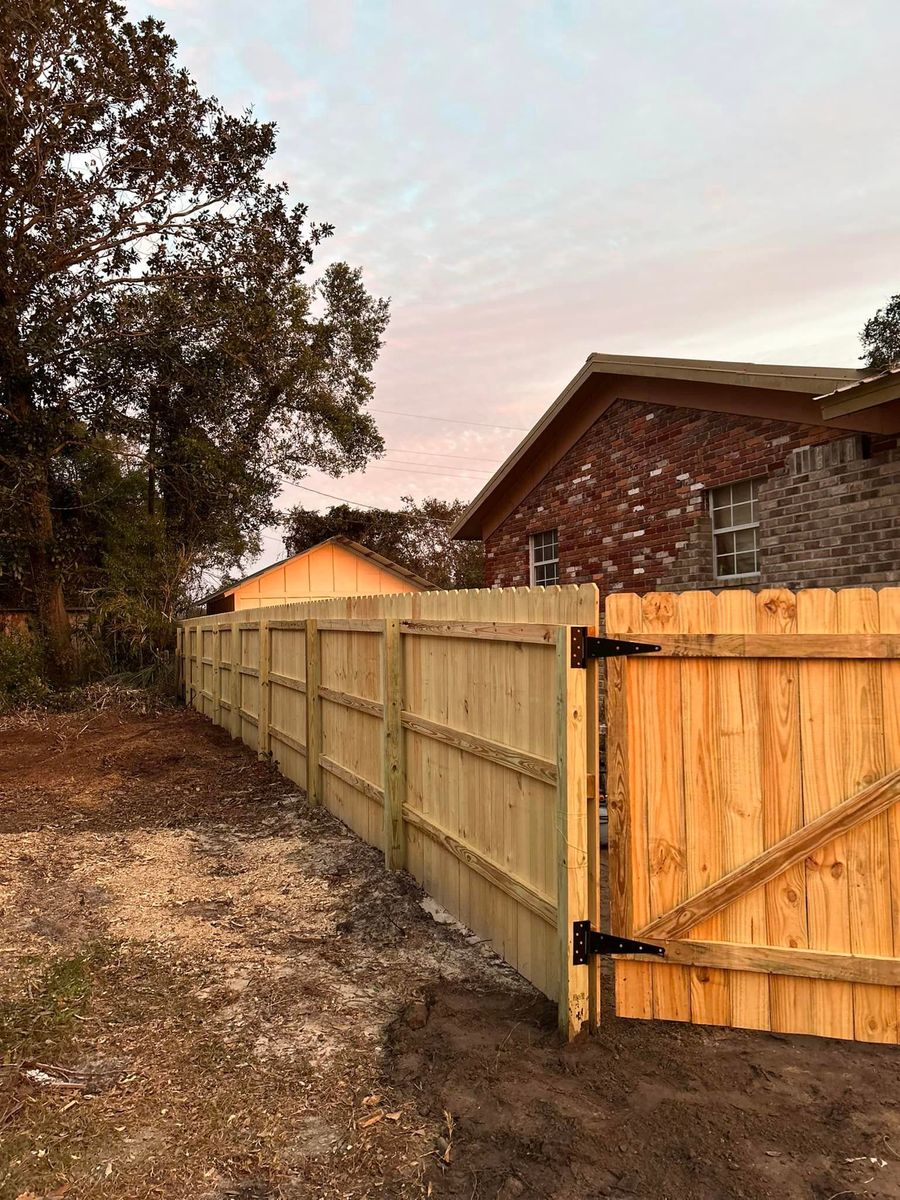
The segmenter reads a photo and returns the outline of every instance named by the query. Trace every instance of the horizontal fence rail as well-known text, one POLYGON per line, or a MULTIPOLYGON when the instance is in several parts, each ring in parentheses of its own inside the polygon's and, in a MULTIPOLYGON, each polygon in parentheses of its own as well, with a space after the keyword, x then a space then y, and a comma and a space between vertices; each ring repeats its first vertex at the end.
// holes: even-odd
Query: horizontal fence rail
POLYGON ((381 852, 389 869, 406 869, 451 914, 490 942, 503 958, 559 1005, 560 1026, 569 1037, 598 1014, 599 991, 596 967, 573 965, 571 934, 573 921, 599 917, 598 846, 590 844, 588 828, 597 828, 596 673, 571 668, 570 626, 597 625, 599 595, 593 585, 559 588, 487 590, 344 598, 184 621, 179 633, 181 676, 187 701, 256 751, 381 852))

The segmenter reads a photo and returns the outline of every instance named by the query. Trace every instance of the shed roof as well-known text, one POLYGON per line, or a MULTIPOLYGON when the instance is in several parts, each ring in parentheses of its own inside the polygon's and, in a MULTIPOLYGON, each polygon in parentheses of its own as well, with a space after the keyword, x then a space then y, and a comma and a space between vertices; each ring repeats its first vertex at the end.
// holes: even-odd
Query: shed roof
POLYGON ((290 562, 298 560, 326 545, 336 544, 374 563, 404 580, 414 584, 424 590, 440 590, 437 585, 378 553, 342 535, 336 535, 301 552, 270 564, 203 597, 198 603, 205 604, 222 596, 228 595, 246 583, 290 562))
POLYGON ((832 425, 850 430, 894 432, 900 430, 900 404, 885 418, 872 413, 871 408, 893 398, 886 393, 865 412, 860 410, 833 412, 821 401, 844 388, 859 391, 869 380, 872 373, 854 368, 795 366, 708 360, 593 354, 501 466, 450 530, 453 538, 474 539, 488 536, 604 411, 618 398, 748 415, 805 424, 832 425))

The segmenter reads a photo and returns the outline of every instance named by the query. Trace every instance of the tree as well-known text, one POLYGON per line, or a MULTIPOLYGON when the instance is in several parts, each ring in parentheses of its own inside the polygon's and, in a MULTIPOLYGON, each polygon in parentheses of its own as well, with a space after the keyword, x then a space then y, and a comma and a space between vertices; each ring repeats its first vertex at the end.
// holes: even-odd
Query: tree
POLYGON ((411 570, 443 588, 484 587, 483 545, 479 542, 454 541, 449 536, 449 529, 465 507, 464 502, 426 499, 417 504, 409 497, 403 497, 401 510, 376 509, 364 510, 345 504, 333 507, 323 514, 297 506, 286 514, 285 544, 289 554, 297 554, 331 537, 343 535, 411 570))
POLYGON ((247 114, 229 116, 214 98, 203 97, 175 59, 176 45, 154 18, 133 24, 115 0, 21 0, 0 10, 0 495, 14 520, 39 622, 58 673, 66 673, 71 641, 64 599, 64 555, 54 498, 65 459, 107 437, 146 465, 148 509, 162 498, 165 544, 195 560, 197 528, 214 526, 209 539, 225 557, 241 556, 270 510, 278 470, 295 477, 311 462, 334 470, 358 466, 381 446, 373 421, 360 410, 372 390, 368 377, 386 321, 386 306, 367 297, 356 272, 335 267, 314 287, 300 282, 329 226, 307 224, 304 206, 288 207, 286 187, 265 182, 263 171, 274 150, 274 127, 247 114), (241 504, 240 516, 223 522, 218 517, 241 504), (271 303, 265 288, 268 269, 274 273, 271 303))
POLYGON ((884 369, 900 363, 900 294, 892 297, 883 309, 879 309, 874 316, 867 321, 859 338, 865 350, 864 360, 867 366, 879 369, 884 369))

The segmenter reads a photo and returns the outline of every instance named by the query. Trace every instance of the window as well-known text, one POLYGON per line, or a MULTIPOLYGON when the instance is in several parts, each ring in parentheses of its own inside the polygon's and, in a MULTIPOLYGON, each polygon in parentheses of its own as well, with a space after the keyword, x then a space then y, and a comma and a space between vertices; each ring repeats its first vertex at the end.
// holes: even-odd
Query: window
POLYGON ((716 579, 732 579, 759 574, 758 517, 758 478, 717 488, 710 490, 710 510, 712 520, 716 579))
POLYGON ((532 586, 557 584, 559 580, 558 534, 556 529, 532 535, 530 539, 530 554, 531 582, 532 586))

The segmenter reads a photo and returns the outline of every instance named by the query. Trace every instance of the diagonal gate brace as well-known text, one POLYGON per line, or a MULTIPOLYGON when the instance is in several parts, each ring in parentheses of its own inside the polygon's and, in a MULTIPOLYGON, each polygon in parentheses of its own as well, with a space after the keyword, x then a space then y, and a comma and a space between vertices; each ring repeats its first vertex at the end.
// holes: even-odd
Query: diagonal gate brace
POLYGON ((587 965, 591 957, 597 955, 628 954, 644 954, 661 957, 665 956, 666 952, 663 946, 657 945, 602 932, 592 928, 589 920, 573 922, 573 965, 587 965))

